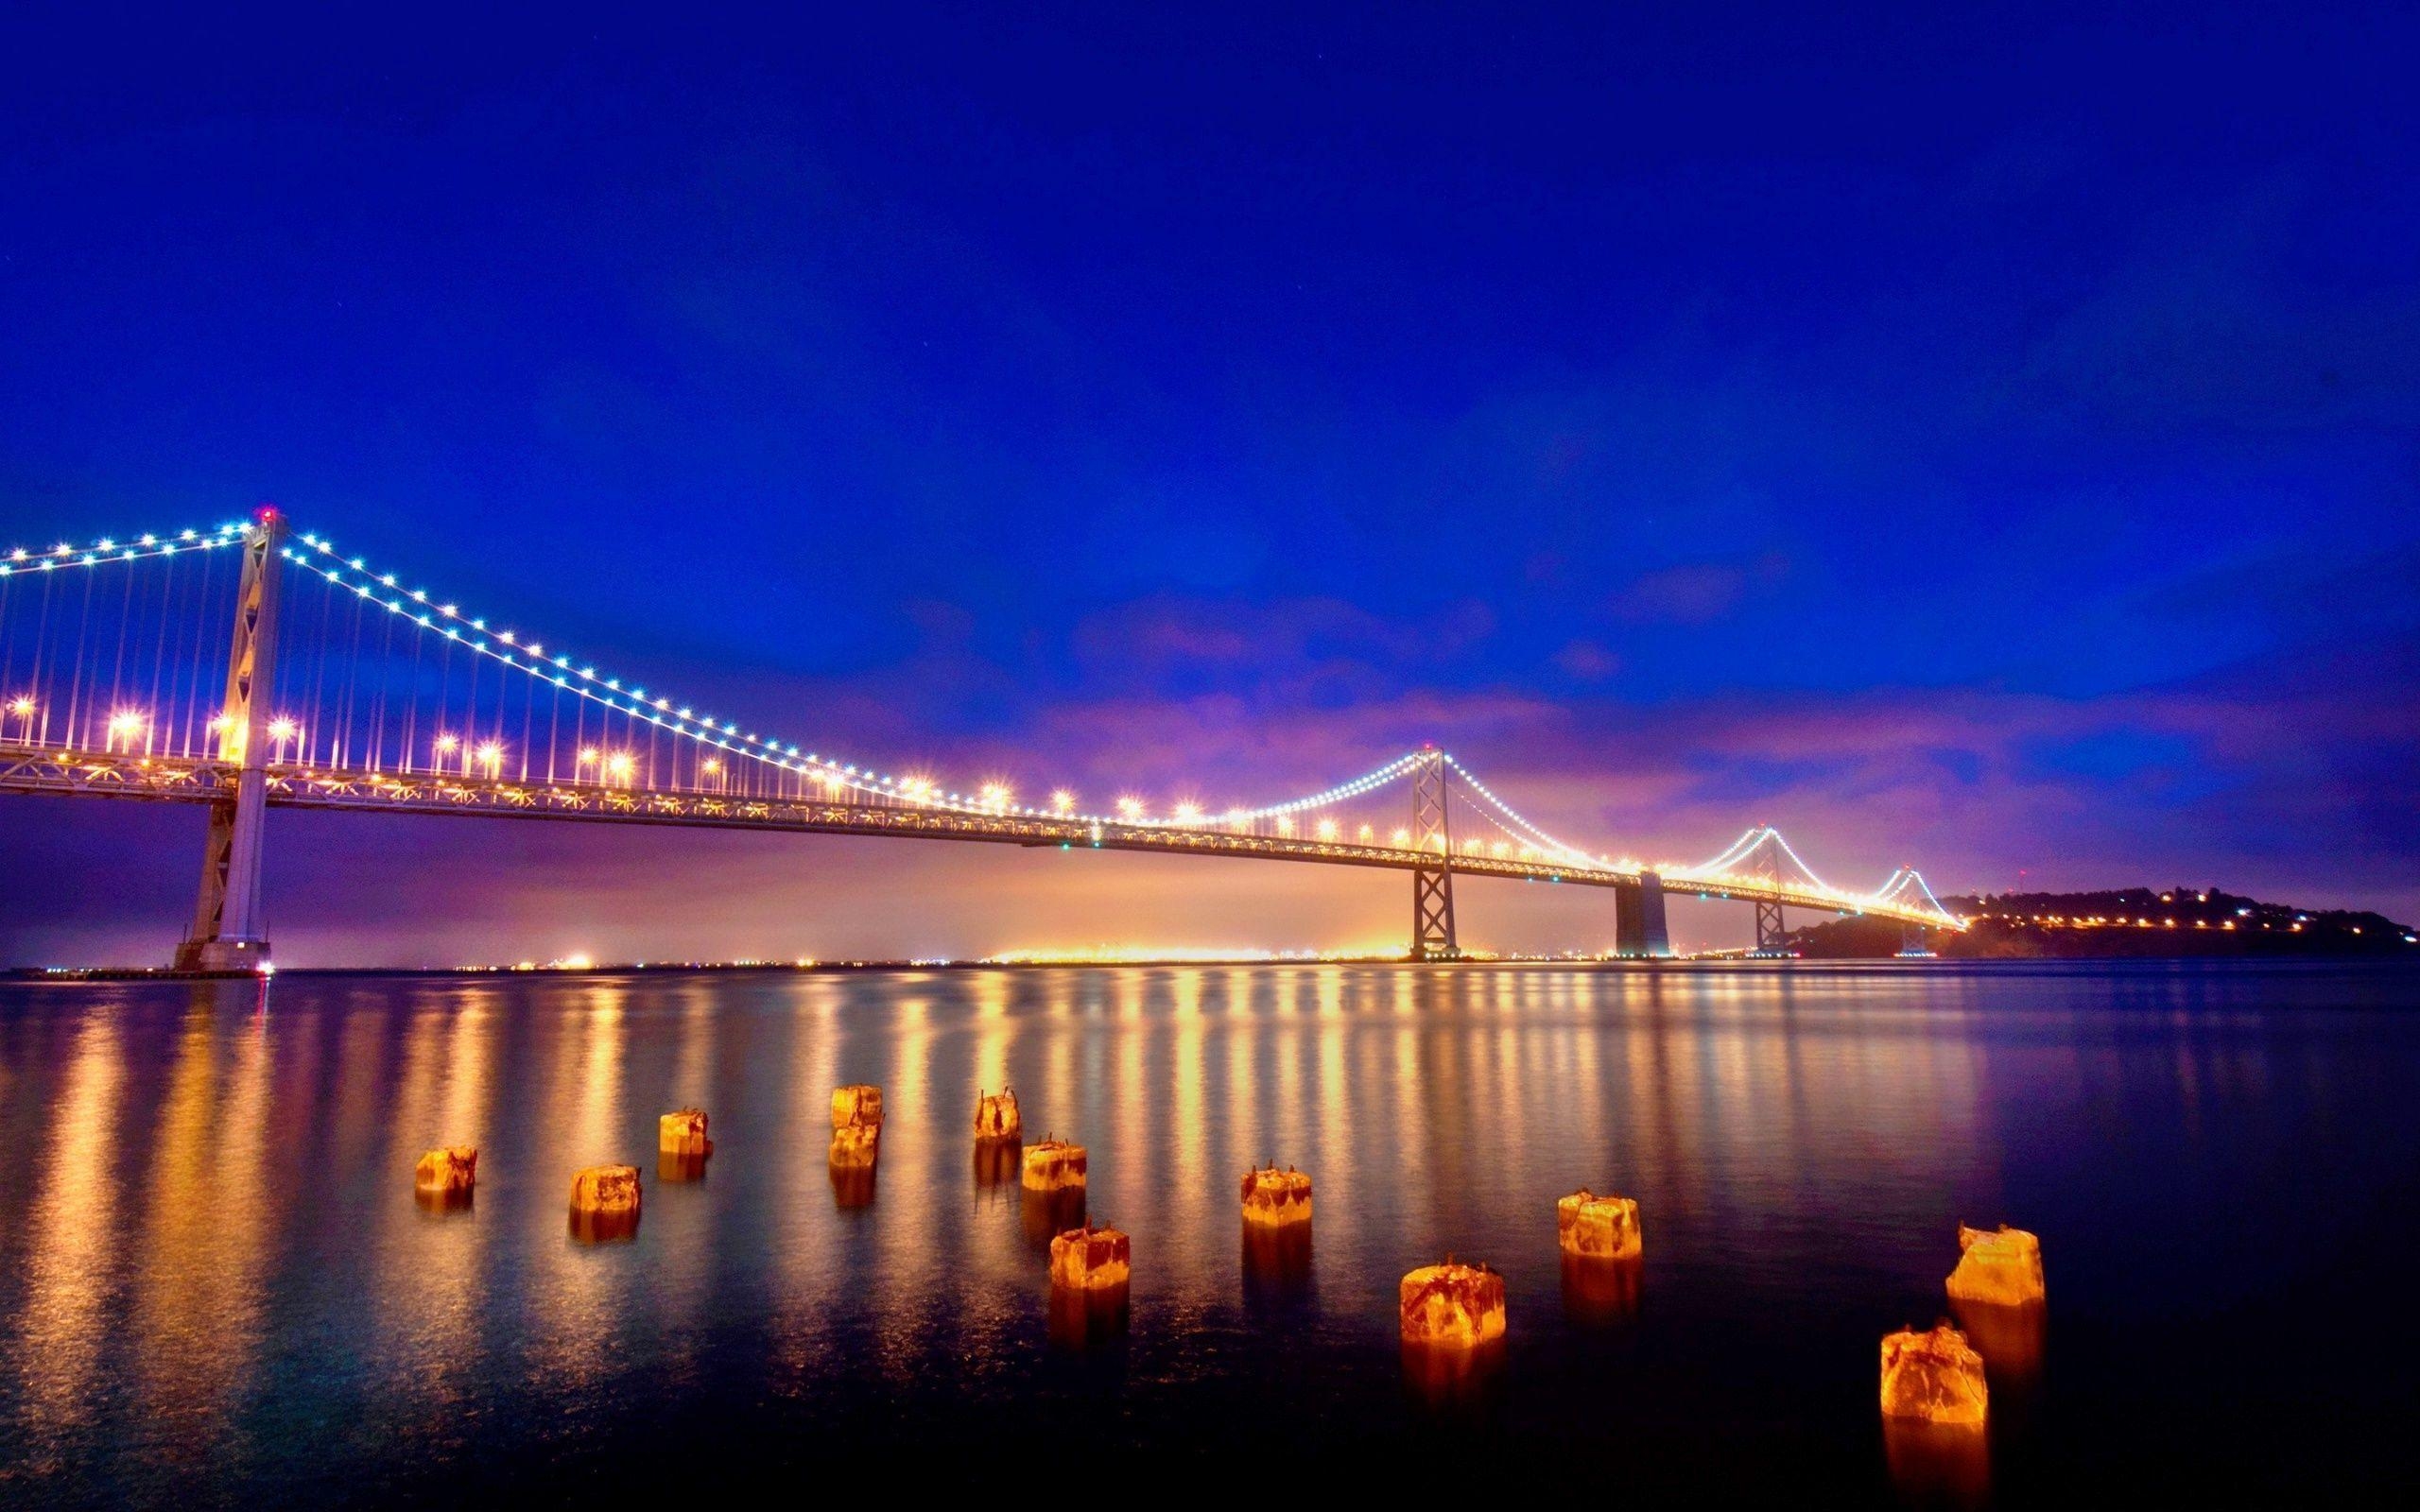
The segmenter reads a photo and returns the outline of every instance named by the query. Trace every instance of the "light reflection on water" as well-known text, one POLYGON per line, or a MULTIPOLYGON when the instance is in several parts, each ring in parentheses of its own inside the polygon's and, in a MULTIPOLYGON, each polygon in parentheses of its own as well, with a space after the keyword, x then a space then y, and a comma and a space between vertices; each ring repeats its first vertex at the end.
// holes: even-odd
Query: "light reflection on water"
MULTIPOLYGON (((267 995, 234 985, 0 986, 0 1132, 29 1158, 0 1167, 0 1486, 11 1500, 130 1501, 437 1488, 629 1485, 633 1477, 1024 1441, 1038 1429, 1096 1455, 1157 1445, 1207 1453, 1245 1431, 1314 1455, 1402 1454, 1445 1414, 1466 1440, 1528 1458, 1628 1453, 1648 1484, 1818 1486, 1863 1496, 1923 1478, 2007 1499, 2148 1464, 2165 1441, 2257 1475, 2298 1465, 2298 1430, 2410 1399, 2379 1385, 2285 1392, 2274 1379, 2307 1362, 2308 1299, 2386 1278, 2377 1254, 2409 1243, 2420 1122, 2409 1094, 2420 1064, 2411 973, 2375 969, 1610 971, 1262 967, 474 979, 285 976, 267 995), (1933 1456, 1875 1420, 1874 1344, 1885 1331, 1939 1316, 1959 1221, 2033 1226, 2045 1235, 2052 1308, 1980 1455, 1933 1456), (1089 1213, 1133 1235, 1132 1301, 1104 1344, 1053 1345, 1043 1261, 1023 1232, 1016 1185, 979 1180, 970 1126, 977 1089, 1016 1088, 1029 1141, 1051 1131, 1090 1147, 1089 1213), (1506 1272, 1511 1327, 1500 1366, 1426 1393, 1394 1349, 1395 1281, 1449 1250, 1506 1272), (1555 1249, 1552 1198, 1583 1183, 1640 1199, 1647 1257, 1633 1274, 1573 1280, 1555 1249), (1313 1174, 1318 1219, 1308 1254, 1251 1251, 1236 1218, 1237 1176, 1269 1158, 1313 1174), (873 1202, 844 1206, 825 1167, 832 1087, 877 1082, 889 1114, 873 1202), (564 1218, 571 1172, 608 1161, 642 1167, 645 1208, 631 1243, 576 1243, 564 1218), (700 1181, 657 1179, 656 1116, 693 1104, 710 1110, 717 1153, 700 1181), (477 1195, 459 1212, 418 1207, 409 1176, 422 1149, 478 1144, 477 1195), (2260 1426, 2233 1446, 2210 1429, 2233 1412, 2260 1426), (2286 1239, 2246 1211, 2293 1212, 2286 1239)), ((2385 1436, 2329 1472, 2360 1482, 2405 1452, 2385 1436)))

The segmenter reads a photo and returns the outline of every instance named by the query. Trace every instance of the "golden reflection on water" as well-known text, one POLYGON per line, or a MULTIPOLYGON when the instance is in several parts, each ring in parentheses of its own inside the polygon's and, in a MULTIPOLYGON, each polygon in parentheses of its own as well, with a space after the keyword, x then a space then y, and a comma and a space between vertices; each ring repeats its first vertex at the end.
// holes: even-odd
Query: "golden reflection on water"
POLYGON ((372 1281, 362 1299, 377 1315, 377 1335, 371 1351, 405 1388, 395 1408, 398 1431, 411 1436, 442 1434, 459 1404, 474 1393, 491 1253, 476 1227, 478 1194, 453 1209, 406 1200, 409 1169, 423 1152, 444 1143, 478 1146, 481 1182, 499 1181, 511 1158, 493 1143, 491 1108, 494 1089, 493 1035, 501 1010, 497 993, 482 986, 441 997, 418 992, 407 1002, 403 1070, 386 1126, 389 1137, 378 1160, 384 1200, 375 1206, 381 1240, 372 1258, 372 1281))
POLYGON ((272 1221, 270 1197, 264 1192, 268 1158, 269 1063, 264 1017, 257 1009, 237 1032, 221 1036, 220 1013, 237 1000, 208 984, 193 988, 162 1109, 140 1235, 133 1338, 139 1388, 155 1416, 197 1420, 223 1412, 245 1383, 244 1373, 257 1344, 265 1242, 272 1221))
POLYGON ((88 1394, 106 1325, 103 1308, 117 1282, 112 1265, 119 1225, 114 1172, 120 1096, 126 1074, 117 1021, 105 1011, 88 1017, 78 1030, 42 1152, 42 1181, 26 1217, 33 1243, 26 1246, 26 1301, 14 1327, 15 1348, 7 1352, 24 1394, 21 1408, 34 1435, 43 1439, 83 1420, 89 1409, 88 1394))
MULTIPOLYGON (((538 1275, 532 1290, 535 1372, 557 1390, 574 1390, 614 1366, 614 1340, 626 1322, 623 1306, 637 1287, 614 1263, 614 1246, 574 1231, 568 1197, 574 1172, 587 1166, 633 1163, 635 1153, 621 1130, 628 988, 612 978, 582 985, 564 1017, 538 1027, 556 1040, 548 1087, 541 1101, 555 1137, 533 1140, 530 1181, 554 1192, 552 1228, 558 1239, 532 1256, 538 1275)), ((663 1194, 649 1191, 643 1166, 638 1227, 644 1227, 663 1194)), ((603 1239, 619 1234, 618 1226, 591 1232, 603 1239)))

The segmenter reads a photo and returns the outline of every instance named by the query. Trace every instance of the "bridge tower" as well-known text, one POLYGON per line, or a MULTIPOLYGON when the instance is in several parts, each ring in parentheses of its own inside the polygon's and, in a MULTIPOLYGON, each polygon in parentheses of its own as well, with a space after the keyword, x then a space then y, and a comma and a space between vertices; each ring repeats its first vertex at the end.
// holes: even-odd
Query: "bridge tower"
POLYGON ((287 527, 282 513, 266 504, 256 512, 254 527, 246 533, 218 747, 219 764, 234 767, 233 791, 212 804, 198 902, 191 932, 176 952, 174 965, 180 971, 222 972, 261 971, 270 960, 260 891, 267 788, 268 726, 274 683, 274 647, 279 592, 279 566, 287 527))
MULTIPOLYGON (((1782 904, 1774 901, 1759 900, 1754 902, 1756 954, 1778 955, 1786 950, 1782 904)), ((1781 875, 1778 835, 1769 825, 1753 850, 1752 874, 1768 885, 1778 885, 1781 875)))
POLYGON ((1425 858, 1434 852, 1436 864, 1417 866, 1413 871, 1413 925, 1410 955, 1413 960, 1459 959, 1461 954, 1457 940, 1452 888, 1451 840, 1444 757, 1433 745, 1425 746, 1412 771, 1412 845, 1425 858))

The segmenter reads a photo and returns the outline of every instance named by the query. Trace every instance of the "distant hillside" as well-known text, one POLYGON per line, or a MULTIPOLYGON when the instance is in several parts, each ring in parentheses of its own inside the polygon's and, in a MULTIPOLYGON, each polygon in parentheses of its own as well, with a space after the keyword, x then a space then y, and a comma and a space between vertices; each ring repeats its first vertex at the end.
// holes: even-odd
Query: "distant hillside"
MULTIPOLYGON (((1973 923, 1967 933, 1935 932, 1929 946, 1944 957, 1977 959, 2216 956, 2401 955, 2420 962, 2420 931, 2370 912, 2304 909, 2209 889, 2139 887, 2086 893, 2014 893, 1944 898, 1946 907, 1973 923)), ((1789 933, 1794 949, 1808 958, 1865 958, 1893 955, 1902 948, 1899 925, 1870 919, 1833 919, 1789 933)))

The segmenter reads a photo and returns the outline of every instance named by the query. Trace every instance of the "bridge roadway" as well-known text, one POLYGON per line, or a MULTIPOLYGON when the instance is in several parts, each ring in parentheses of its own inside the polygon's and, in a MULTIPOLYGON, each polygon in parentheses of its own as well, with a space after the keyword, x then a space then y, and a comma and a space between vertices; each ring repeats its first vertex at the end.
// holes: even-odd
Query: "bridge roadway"
MULTIPOLYGON (((1166 825, 971 811, 935 806, 805 798, 778 799, 421 772, 396 774, 272 764, 268 769, 268 802, 274 808, 662 825, 959 841, 1313 863, 1412 871, 1437 866, 1436 854, 1395 847, 1166 825)), ((235 767, 211 759, 0 744, 0 792, 207 804, 233 798, 235 767)), ((1772 902, 1840 914, 1858 914, 1935 927, 1962 927, 1927 910, 1745 879, 1699 880, 1677 874, 1660 879, 1665 895, 1772 902)), ((1448 868, 1457 875, 1628 889, 1641 885, 1644 872, 1547 860, 1456 852, 1448 868)))

